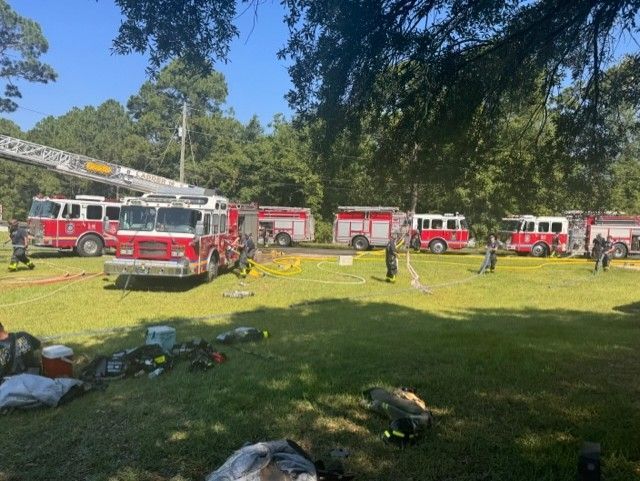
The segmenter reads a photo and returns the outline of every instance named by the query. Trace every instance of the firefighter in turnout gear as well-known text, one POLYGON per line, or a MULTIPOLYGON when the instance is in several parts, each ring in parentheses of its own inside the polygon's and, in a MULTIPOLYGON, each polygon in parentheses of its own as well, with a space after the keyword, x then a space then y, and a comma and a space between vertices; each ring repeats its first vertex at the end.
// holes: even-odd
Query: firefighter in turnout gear
POLYGON ((602 260, 602 266, 604 271, 608 271, 609 269, 611 257, 615 251, 614 246, 613 239, 611 235, 609 235, 603 245, 602 260))
POLYGON ((36 267, 33 263, 26 255, 26 250, 28 246, 28 233, 26 229, 19 226, 17 219, 11 219, 9 226, 10 239, 13 247, 13 254, 8 269, 9 271, 13 272, 17 271, 19 262, 21 262, 26 265, 29 269, 33 269, 36 267))
POLYGON ((240 271, 240 275, 245 278, 251 268, 248 268, 249 259, 253 260, 256 252, 256 247, 254 242, 250 233, 248 234, 243 234, 241 243, 240 244, 240 255, 239 259, 238 264, 240 271))
POLYGON ((592 256, 595 260, 594 274, 598 272, 602 268, 604 260, 604 251, 606 242, 600 233, 593 239, 592 256))
POLYGON ((486 245, 486 250, 485 257, 482 264, 478 274, 484 274, 488 268, 490 273, 494 273, 497 261, 497 251, 499 247, 499 242, 495 235, 491 234, 488 241, 486 245))
POLYGON ((397 234, 392 234, 390 239, 385 249, 385 258, 387 270, 386 279, 387 282, 395 282, 398 271, 398 265, 397 244, 396 244, 398 236, 397 234))

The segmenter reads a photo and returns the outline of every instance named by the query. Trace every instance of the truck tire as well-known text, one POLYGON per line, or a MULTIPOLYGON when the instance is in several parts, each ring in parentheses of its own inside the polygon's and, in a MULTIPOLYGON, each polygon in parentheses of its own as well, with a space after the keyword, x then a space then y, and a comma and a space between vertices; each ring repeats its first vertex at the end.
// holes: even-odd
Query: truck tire
POLYGON ((429 247, 430 251, 434 254, 441 254, 445 252, 446 252, 447 248, 446 243, 441 240, 436 240, 432 241, 429 245, 429 247))
POLYGON ((417 235, 411 238, 410 246, 415 250, 418 251, 420 251, 421 247, 421 241, 419 236, 417 235))
POLYGON ((548 249, 545 243, 537 243, 532 247, 531 254, 534 257, 546 257, 548 254, 548 249))
POLYGON ((275 241, 278 246, 283 247, 287 247, 291 246, 292 241, 290 236, 286 233, 282 233, 277 234, 275 238, 275 241))
POLYGON ((217 278, 219 270, 219 265, 218 258, 214 253, 210 258, 207 265, 206 280, 207 283, 213 282, 217 278))
POLYGON ((364 251, 368 250, 369 246, 369 241, 363 236, 357 236, 352 239, 352 245, 355 250, 360 251, 364 251))
POLYGON ((614 250, 612 258, 616 259, 622 259, 627 257, 628 251, 627 247, 624 243, 618 242, 613 245, 614 250))
POLYGON ((102 256, 104 245, 102 239, 96 235, 92 234, 88 234, 80 239, 77 246, 77 251, 79 256, 84 257, 97 257, 102 256))

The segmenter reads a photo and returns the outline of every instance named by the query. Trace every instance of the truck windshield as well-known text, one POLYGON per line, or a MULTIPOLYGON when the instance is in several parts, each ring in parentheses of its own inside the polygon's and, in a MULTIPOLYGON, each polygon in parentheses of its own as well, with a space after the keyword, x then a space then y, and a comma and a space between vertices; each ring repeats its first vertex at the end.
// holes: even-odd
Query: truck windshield
POLYGON ((460 224, 462 229, 467 230, 469 229, 469 225, 466 219, 460 219, 460 224))
POLYGON ((57 218, 60 211, 61 205, 58 203, 46 200, 34 200, 30 208, 29 217, 36 217, 53 219, 57 218))
POLYGON ((159 208, 156 224, 156 230, 160 232, 187 233, 195 233, 197 221, 200 213, 196 210, 181 208, 159 208))
POLYGON ((515 220, 503 220, 501 224, 500 230, 506 232, 517 232, 520 230, 521 220, 517 220, 513 219, 515 220))
POLYGON ((156 209, 151 207, 137 206, 123 206, 121 209, 119 224, 119 228, 123 230, 152 231, 154 226, 155 221, 156 209))

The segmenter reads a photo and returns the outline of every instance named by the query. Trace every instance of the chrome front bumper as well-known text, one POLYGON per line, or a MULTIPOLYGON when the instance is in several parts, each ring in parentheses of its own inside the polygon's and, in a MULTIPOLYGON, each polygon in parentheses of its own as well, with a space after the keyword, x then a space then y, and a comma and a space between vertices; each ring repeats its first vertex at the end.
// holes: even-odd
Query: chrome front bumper
POLYGON ((107 275, 125 275, 148 276, 183 277, 187 277, 193 275, 188 261, 160 261, 116 258, 105 262, 104 266, 104 270, 107 275))

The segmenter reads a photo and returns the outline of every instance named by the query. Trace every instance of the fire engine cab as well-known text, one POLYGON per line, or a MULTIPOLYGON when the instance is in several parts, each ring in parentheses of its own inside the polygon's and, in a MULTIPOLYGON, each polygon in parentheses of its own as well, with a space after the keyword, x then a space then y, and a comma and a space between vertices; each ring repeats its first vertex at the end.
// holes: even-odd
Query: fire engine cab
POLYGON ((340 206, 335 216, 333 231, 333 242, 337 244, 347 244, 360 251, 365 250, 372 246, 385 246, 388 242, 392 233, 402 233, 407 230, 409 223, 408 215, 401 211, 396 207, 374 207, 352 206, 340 206))
POLYGON ((440 254, 449 249, 461 249, 467 247, 470 242, 470 238, 468 224, 465 217, 459 214, 413 214, 412 228, 411 247, 417 250, 424 250, 428 249, 435 254, 440 254))
POLYGON ((111 201, 99 196, 79 195, 72 199, 61 197, 44 197, 38 196, 33 199, 28 218, 28 223, 32 244, 39 247, 48 247, 58 249, 73 249, 81 256, 98 256, 102 255, 104 248, 115 248, 117 242, 116 235, 121 204, 117 201, 111 201))
POLYGON ((310 209, 305 208, 274 206, 260 206, 258 211, 259 227, 260 232, 258 242, 265 244, 270 242, 274 242, 281 247, 286 247, 291 246, 293 242, 309 241, 313 241, 315 237, 315 221, 310 209))
POLYGON ((551 253, 554 237, 558 235, 558 253, 568 252, 569 231, 569 220, 565 217, 557 216, 539 217, 531 215, 524 215, 515 217, 503 218, 500 231, 502 239, 506 244, 506 248, 522 255, 530 254, 535 257, 544 257, 551 253))
POLYGON ((220 267, 225 266, 230 267, 236 256, 230 248, 235 236, 230 231, 228 223, 229 205, 226 198, 214 195, 145 194, 141 197, 124 199, 121 211, 120 222, 117 234, 118 246, 115 259, 105 262, 105 270, 106 274, 121 275, 180 277, 204 275, 209 282, 216 278, 220 267))

